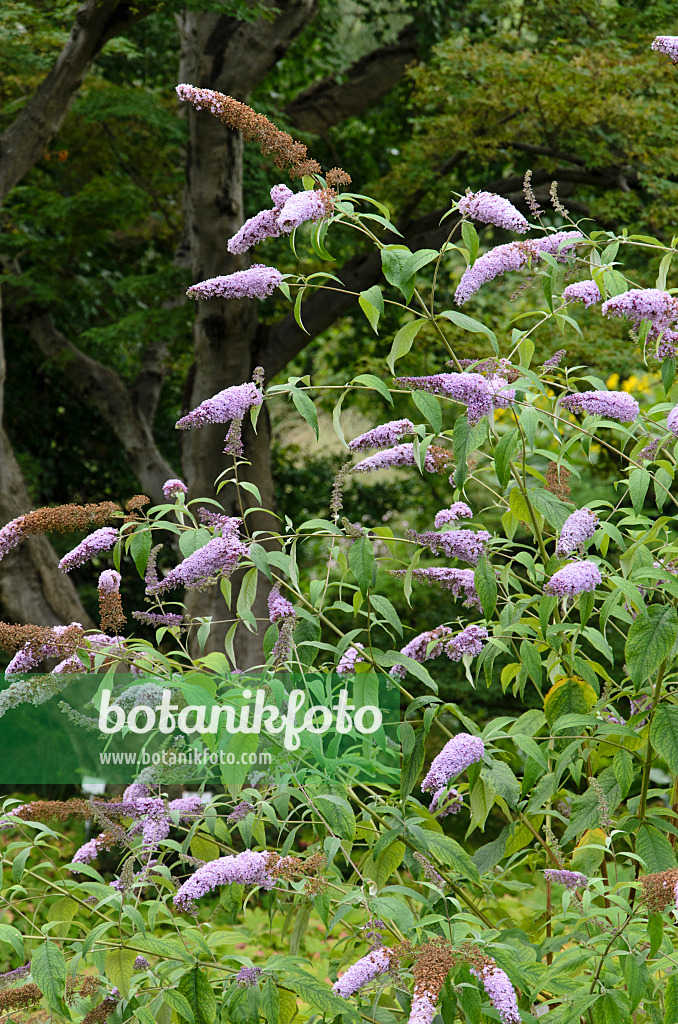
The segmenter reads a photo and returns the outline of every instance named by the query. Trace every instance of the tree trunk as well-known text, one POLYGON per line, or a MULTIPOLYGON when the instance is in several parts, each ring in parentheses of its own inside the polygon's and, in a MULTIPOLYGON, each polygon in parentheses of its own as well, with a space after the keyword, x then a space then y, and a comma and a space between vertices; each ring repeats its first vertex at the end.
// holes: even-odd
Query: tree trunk
MULTIPOLYGON (((243 223, 243 142, 239 133, 231 132, 209 113, 188 107, 189 136, 186 157, 185 225, 194 282, 246 268, 250 262, 249 257, 229 255, 225 244, 243 223)), ((218 90, 242 100, 280 58, 315 11, 316 0, 288 0, 278 5, 282 12, 274 21, 242 22, 209 12, 186 11, 178 18, 182 48, 179 80, 201 87, 218 90)), ((251 380, 256 363, 257 304, 254 300, 198 301, 194 326, 194 368, 186 400, 190 409, 222 389, 251 380)), ((187 432, 182 439, 182 463, 191 498, 215 497, 214 481, 232 463, 232 458, 223 454, 225 427, 210 426, 187 432)), ((256 435, 246 424, 243 433, 246 456, 252 464, 245 476, 258 485, 264 507, 273 507, 273 485, 270 460, 270 429, 263 410, 256 435)), ((232 619, 217 587, 204 592, 189 592, 186 599, 191 615, 213 616, 214 624, 205 650, 223 650, 225 634, 232 619)), ((243 668, 262 662, 262 636, 249 633, 243 624, 236 631, 235 648, 238 667, 243 668)), ((229 515, 241 514, 234 487, 228 486, 218 496, 229 515)), ((275 527, 276 520, 260 513, 246 517, 249 531, 275 527)), ((257 618, 266 618, 266 588, 260 586, 252 611, 257 618)), ((247 494, 248 506, 261 504, 247 494)), ((235 601, 239 578, 235 577, 233 591, 235 601)))
MULTIPOLYGON (((0 617, 11 622, 45 625, 67 624, 77 620, 86 628, 92 628, 93 624, 86 612, 69 577, 59 571, 57 557, 46 537, 38 535, 26 539, 0 561, 0 617)), ((16 459, 10 439, 2 426, 6 369, 2 338, 0 309, 0 521, 4 524, 30 510, 32 503, 21 469, 16 459)))

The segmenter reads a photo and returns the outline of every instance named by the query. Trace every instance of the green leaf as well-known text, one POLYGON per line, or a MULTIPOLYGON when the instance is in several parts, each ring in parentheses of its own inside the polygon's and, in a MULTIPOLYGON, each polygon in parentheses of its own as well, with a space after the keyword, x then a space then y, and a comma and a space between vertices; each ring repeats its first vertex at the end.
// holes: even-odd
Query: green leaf
POLYGON ((544 711, 548 724, 552 725, 558 718, 568 714, 589 714, 597 699, 596 693, 590 685, 583 680, 572 678, 557 681, 550 689, 544 699, 544 711))
POLYGON ((402 765, 400 777, 400 788, 403 799, 407 798, 416 784, 424 763, 425 756, 423 728, 415 731, 409 722, 400 724, 400 734, 402 749, 402 765))
POLYGON ((328 1014, 330 1018, 340 1016, 358 1024, 361 1019, 356 1009, 346 1000, 333 994, 330 987, 306 972, 288 973, 285 979, 286 986, 293 989, 303 1000, 317 1012, 328 1014))
POLYGON ((624 969, 624 977, 627 989, 627 993, 630 1003, 631 1011, 635 1010, 643 996, 649 980, 649 973, 644 960, 631 953, 623 959, 624 969))
MULTIPOLYGON (((181 978, 178 984, 178 992, 185 997, 192 1011, 195 1024, 213 1024, 217 1014, 217 1006, 216 999, 207 975, 204 970, 196 967, 181 978)), ((181 1021, 187 1020, 184 1016, 178 1013, 181 1021)))
POLYGON ((380 316, 383 312, 384 308, 383 296, 378 285, 375 285, 359 294, 359 304, 375 333, 378 333, 378 324, 380 316))
POLYGON ((436 434, 441 433, 443 424, 442 411, 438 399, 434 396, 422 391, 412 391, 412 398, 414 403, 430 424, 436 434))
POLYGON ((410 281, 416 274, 422 268, 438 258, 439 254, 439 250, 427 249, 423 249, 415 252, 408 257, 404 262, 402 268, 402 277, 404 282, 410 281))
POLYGON ((4 923, 0 923, 0 941, 8 943, 13 947, 19 958, 23 961, 24 957, 24 950, 23 935, 13 926, 4 923))
POLYGON ((243 618, 251 609, 256 596, 259 569, 255 566, 247 571, 241 582, 237 602, 237 613, 238 617, 243 618))
POLYGON ((670 842, 661 832, 653 826, 643 823, 638 830, 636 838, 635 852, 645 862, 647 873, 653 873, 674 869, 676 865, 676 858, 670 842))
POLYGON ((493 331, 480 322, 472 318, 465 314, 452 310, 442 311, 439 316, 448 320, 464 330, 474 333, 483 333, 489 340, 495 353, 499 353, 499 350, 496 336, 493 331))
POLYGON ((481 776, 484 781, 505 800, 510 807, 516 807, 520 797, 521 789, 520 783, 509 766, 504 762, 497 760, 492 760, 489 765, 484 765, 481 771, 481 776))
POLYGON ((144 577, 145 572, 152 544, 152 534, 149 528, 136 531, 132 536, 130 542, 130 553, 140 576, 144 577))
POLYGON ((495 449, 495 470, 499 483, 502 488, 506 487, 510 478, 511 472, 511 467, 510 463, 519 441, 519 430, 515 428, 504 435, 498 443, 495 449))
POLYGON ((538 690, 541 691, 542 677, 542 661, 541 656, 535 645, 530 641, 525 639, 521 642, 520 649, 520 661, 527 671, 529 677, 534 683, 538 690))
POLYGON ((402 862, 406 848, 404 844, 396 840, 389 845, 386 849, 379 854, 376 860, 376 880, 379 888, 383 888, 402 862))
POLYGON ((614 756, 612 765, 614 773, 622 793, 622 797, 626 797, 633 783, 634 778, 633 759, 630 753, 626 750, 617 750, 614 756))
POLYGON ((484 554, 479 559, 474 574, 475 588, 481 603, 486 620, 490 619, 496 609, 498 589, 495 570, 484 554))
POLYGON ((393 405, 393 400, 389 390, 382 380, 373 374, 363 373, 354 378, 352 384, 363 384, 369 389, 378 391, 385 399, 389 404, 393 405))
POLYGON ((625 647, 626 662, 630 678, 636 683, 640 684, 653 675, 670 652, 678 636, 678 617, 674 607, 662 605, 654 605, 647 608, 647 617, 639 615, 630 628, 625 647))
POLYGON ((391 601, 381 595, 375 594, 370 596, 371 604, 384 619, 389 622, 402 638, 403 635, 403 627, 397 612, 391 601))
POLYGON ((297 410, 304 419, 313 429, 317 440, 319 436, 317 413, 313 402, 305 392, 294 389, 291 393, 294 404, 297 410))
POLYGON ((477 232, 473 224, 467 221, 463 221, 461 227, 463 240, 469 252, 470 262, 471 266, 475 261, 479 246, 479 240, 477 232))
POLYGON ((642 512, 644 505, 647 493, 651 480, 651 475, 647 470, 637 467, 630 472, 628 486, 631 499, 634 510, 638 513, 642 512))
POLYGON ((678 1021, 678 976, 675 972, 671 972, 665 980, 664 997, 664 1024, 676 1024, 678 1021))
POLYGON ((661 944, 663 935, 663 918, 661 913, 655 912, 651 912, 648 917, 647 931, 650 942, 650 947, 647 959, 652 960, 655 956, 661 944))
POLYGON ((175 1010, 181 1020, 188 1021, 188 1024, 194 1024, 194 1020, 193 1011, 186 997, 174 989, 164 989, 163 994, 165 1003, 175 1010))
POLYGON ((453 448, 457 467, 454 474, 454 485, 458 488, 462 487, 468 476, 467 460, 475 448, 475 430, 469 425, 467 415, 461 415, 456 418, 453 430, 453 448))
POLYGON ((317 808, 335 833, 341 838, 349 842, 354 842, 356 831, 356 820, 350 805, 344 798, 331 794, 322 794, 314 798, 314 802, 321 805, 317 808))
POLYGON ((129 999, 129 988, 133 973, 133 967, 137 952, 122 948, 118 948, 107 951, 105 959, 105 970, 106 976, 111 983, 119 989, 124 998, 129 999))
MULTIPOLYGON (((436 832, 425 830, 425 837, 426 847, 420 852, 427 853, 442 864, 463 877, 473 880, 479 880, 478 870, 470 856, 456 840, 449 836, 436 832)), ((418 830, 417 835, 424 832, 424 830, 418 830)))
POLYGON ((395 375, 395 362, 399 359, 408 354, 417 335, 426 322, 422 319, 407 322, 397 333, 394 338, 391 349, 386 361, 391 373, 395 375))
POLYGON ((667 357, 662 360, 661 374, 665 395, 668 396, 676 376, 676 359, 672 357, 667 357))
POLYGON ((31 960, 31 972, 33 979, 42 993, 50 1010, 68 1019, 69 1015, 64 1002, 64 997, 66 977, 66 964, 62 951, 56 943, 47 941, 36 948, 31 960))
POLYGON ((349 550, 348 557, 349 566, 360 588, 361 593, 365 596, 371 584, 373 568, 375 563, 374 552, 372 543, 368 537, 358 537, 349 550))
POLYGON ((535 508, 554 529, 560 530, 572 511, 572 506, 567 504, 545 489, 539 488, 533 488, 528 491, 530 500, 535 508))
POLYGON ((301 330, 308 334, 309 333, 303 323, 301 315, 301 306, 305 288, 301 286, 296 296, 293 309, 293 313, 296 321, 301 330))
POLYGON ((277 986, 272 977, 267 977, 262 986, 262 1000, 261 1007, 268 1024, 278 1024, 279 1020, 280 1006, 280 1000, 277 986))
POLYGON ((678 706, 661 704, 656 709, 650 732, 650 739, 653 747, 666 763, 673 774, 678 774, 678 706))

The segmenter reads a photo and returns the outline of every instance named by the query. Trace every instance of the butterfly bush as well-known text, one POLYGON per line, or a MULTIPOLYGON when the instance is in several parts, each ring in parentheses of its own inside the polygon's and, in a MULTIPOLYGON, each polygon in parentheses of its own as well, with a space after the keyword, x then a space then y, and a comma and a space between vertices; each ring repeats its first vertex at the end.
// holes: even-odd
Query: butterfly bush
MULTIPOLYGON (((164 758, 130 766, 123 793, 62 799, 7 798, 1 821, 6 905, 35 909, 0 922, 8 968, 0 978, 0 1002, 77 1020, 189 1018, 289 1022, 297 1014, 355 1021, 376 1015, 395 1024, 487 1020, 579 1022, 668 1020, 676 1003, 678 876, 674 835, 678 766, 678 611, 675 450, 678 433, 678 282, 668 241, 572 219, 552 188, 553 208, 540 212, 528 178, 524 200, 477 190, 453 202, 443 225, 450 244, 418 250, 389 230, 389 206, 343 188, 346 172, 319 168, 301 144, 238 99, 184 84, 177 90, 195 118, 217 118, 292 174, 303 190, 273 185, 271 203, 223 242, 235 256, 266 240, 297 232, 286 273, 260 264, 193 285, 188 293, 209 303, 276 298, 301 323, 309 294, 343 287, 327 257, 326 239, 376 245, 346 300, 383 343, 329 379, 253 375, 201 400, 175 423, 183 431, 221 424, 228 433, 214 495, 190 500, 178 464, 159 505, 130 500, 26 511, 0 528, 0 558, 36 533, 67 533, 62 564, 101 596, 100 626, 0 623, 7 668, 0 717, 46 704, 83 737, 99 739, 102 676, 121 716, 140 725, 166 701, 193 731, 162 731, 159 715, 135 741, 164 758), (307 516, 298 524, 258 491, 245 418, 255 427, 264 402, 277 423, 298 411, 326 447, 339 445, 345 461, 330 486, 318 477, 307 516), (599 366, 583 365, 604 331, 620 352, 619 368, 647 358, 644 374, 601 381, 599 366), (338 716, 364 710, 363 700, 397 704, 396 719, 362 735, 338 716), (493 282, 511 271, 519 309, 493 314, 493 282), (299 695, 315 709, 294 747, 283 736, 299 695), (407 507, 382 510, 385 479, 408 495, 407 507), (265 696, 271 731, 257 730, 255 691, 265 696), (212 767, 177 764, 188 755, 227 755, 212 767), (263 950, 268 929, 277 938, 270 958, 263 950), (328 715, 337 727, 314 731, 328 715)), ((653 49, 678 60, 677 37, 657 36, 653 49)))

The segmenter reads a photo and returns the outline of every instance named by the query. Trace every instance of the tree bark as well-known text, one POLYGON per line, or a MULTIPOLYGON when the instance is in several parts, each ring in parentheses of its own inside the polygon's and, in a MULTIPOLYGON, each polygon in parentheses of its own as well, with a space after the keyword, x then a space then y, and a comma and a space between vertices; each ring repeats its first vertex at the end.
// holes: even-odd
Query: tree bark
POLYGON ((45 357, 57 360, 62 371, 77 390, 78 397, 100 416, 120 442, 143 491, 155 502, 163 501, 162 483, 177 475, 158 450, 153 437, 152 420, 158 398, 158 391, 162 378, 161 367, 163 347, 149 352, 135 389, 131 392, 117 373, 84 353, 68 340, 56 329, 47 315, 43 313, 33 315, 29 312, 22 324, 45 357))
MULTIPOLYGON (((239 133, 229 131, 209 112, 187 108, 189 134, 186 158, 185 223, 194 282, 247 267, 250 261, 247 256, 231 256, 225 244, 243 223, 243 142, 239 133)), ((278 5, 280 13, 273 21, 242 22, 209 12, 185 11, 178 19, 181 38, 180 81, 230 94, 242 101, 281 57, 315 11, 317 0, 286 0, 278 5)), ((250 380, 257 361, 255 342, 258 324, 256 300, 209 301, 198 301, 193 333, 194 367, 186 402, 190 409, 222 389, 250 380)), ((182 463, 191 498, 215 497, 214 481, 233 462, 230 456, 223 455, 225 428, 209 426, 186 432, 182 440, 182 463)), ((256 434, 246 427, 243 434, 246 456, 252 464, 246 476, 257 483, 261 493, 261 503, 246 495, 248 505, 274 506, 267 417, 261 413, 256 434)), ((205 650, 223 650, 230 615, 217 587, 207 591, 187 593, 188 610, 193 615, 212 616, 214 624, 205 650)), ((240 625, 235 636, 235 650, 239 668, 262 662, 261 638, 240 625)), ((218 496, 229 515, 241 514, 233 486, 226 487, 218 496)), ((246 519, 249 530, 276 528, 274 518, 257 512, 246 519)), ((261 586, 252 611, 259 618, 266 617, 266 594, 261 586)), ((237 593, 238 580, 235 576, 233 592, 237 593)))
POLYGON ((285 106, 284 113, 289 123, 300 130, 322 136, 332 127, 366 110, 388 93, 403 76, 408 65, 419 56, 413 23, 408 23, 401 31, 396 42, 373 51, 354 63, 342 76, 342 80, 338 83, 333 76, 321 80, 299 94, 285 106))
POLYGON ((148 15, 152 8, 117 0, 88 0, 77 12, 71 34, 50 72, 13 122, 0 137, 0 203, 4 200, 11 190, 40 158, 47 144, 60 128, 72 101, 94 59, 108 40, 126 31, 130 25, 148 15))
MULTIPOLYGON (((37 535, 26 539, 0 561, 0 617, 6 621, 44 625, 66 624, 77 620, 87 629, 95 625, 89 618, 70 578, 58 569, 58 558, 45 536, 37 535)), ((6 369, 1 327, 1 307, 0 303, 0 521, 4 524, 30 510, 32 503, 21 469, 15 457, 11 440, 2 426, 6 369)))

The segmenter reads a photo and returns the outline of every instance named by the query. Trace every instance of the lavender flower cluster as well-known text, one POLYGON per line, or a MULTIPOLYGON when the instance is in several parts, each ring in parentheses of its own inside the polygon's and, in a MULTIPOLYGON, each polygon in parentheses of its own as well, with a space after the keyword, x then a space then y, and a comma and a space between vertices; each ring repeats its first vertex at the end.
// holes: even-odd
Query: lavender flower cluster
MULTIPOLYGON (((412 443, 403 443, 387 449, 382 450, 356 464, 352 469, 351 473, 370 472, 387 468, 394 468, 415 465, 414 449, 412 443)), ((424 461, 424 468, 429 472, 436 472, 439 468, 437 458, 429 449, 426 454, 424 461)))
POLYGON ((270 622, 274 623, 281 619, 296 615, 294 607, 290 601, 282 596, 278 588, 274 587, 270 592, 267 600, 270 622))
POLYGON ((227 299, 250 298, 264 298, 271 295, 275 288, 281 284, 283 279, 282 275, 277 269, 260 264, 254 264, 247 269, 235 272, 229 275, 219 276, 199 282, 188 288, 186 293, 188 297, 198 299, 206 299, 219 298, 227 299))
POLYGON ((568 304, 574 302, 582 302, 585 308, 587 308, 601 301, 601 295, 597 285, 594 280, 587 280, 573 283, 565 288, 562 295, 563 301, 568 304))
POLYGON ((557 884, 564 885, 567 889, 574 890, 581 888, 585 888, 588 884, 588 880, 587 876, 579 872, 562 869, 544 869, 543 873, 546 879, 557 884))
POLYGON ((453 557, 472 565, 477 565, 480 557, 485 553, 487 546, 491 539, 489 532, 484 530, 475 531, 470 529, 456 529, 441 532, 427 531, 419 535, 413 531, 407 535, 428 547, 435 554, 441 552, 448 558, 453 557))
POLYGON ((594 534, 598 524, 598 515, 585 507, 572 513, 567 519, 562 527, 556 549, 557 556, 568 557, 576 551, 583 552, 584 545, 594 534))
POLYGON ((459 212, 466 217, 486 223, 508 230, 524 233, 528 228, 528 223, 526 219, 509 200, 496 194, 485 191, 473 193, 469 192, 459 200, 458 206, 459 212))
MULTIPOLYGON (((475 586, 475 575, 473 569, 463 569, 443 567, 431 567, 413 570, 412 578, 419 582, 430 584, 437 583, 444 589, 451 591, 453 598, 457 599, 463 595, 465 607, 481 607, 475 586)), ((390 570, 388 574, 396 578, 404 578, 407 570, 390 570)))
POLYGON ((421 785, 422 792, 438 793, 451 780, 465 770, 472 764, 481 761, 485 752, 484 744, 481 738, 461 731, 449 741, 444 748, 434 759, 421 785))
POLYGON ((219 574, 225 578, 234 570, 241 559, 248 554, 249 547, 233 535, 225 537, 216 537, 186 558, 163 578, 147 587, 147 593, 156 594, 182 586, 189 589, 199 589, 209 586, 219 574))
POLYGON ((560 400, 561 406, 569 411, 576 412, 584 412, 589 414, 602 416, 623 423, 634 422, 639 412, 639 404, 628 392, 608 391, 587 391, 566 396, 560 400))
POLYGON ((202 403, 176 422, 177 429, 188 429, 201 427, 207 424, 223 424, 235 419, 242 419, 251 408, 261 405, 263 401, 263 395, 259 389, 254 383, 249 382, 224 389, 202 403))
POLYGON ((537 239, 529 239, 497 246, 481 256, 463 274, 456 291, 455 298, 457 305, 461 306, 486 283, 507 272, 522 269, 530 260, 537 262, 543 252, 552 255, 559 259, 565 259, 574 246, 586 240, 578 231, 562 231, 537 239))
POLYGON ((98 554, 110 551, 118 540, 118 531, 110 527, 104 527, 93 532, 63 557, 59 563, 59 567, 62 572, 67 572, 76 567, 85 563, 98 554))
POLYGON ((439 818, 444 818, 451 814, 456 814, 463 808, 463 798, 455 788, 448 789, 443 787, 434 793, 429 808, 429 812, 439 818))
POLYGON ((436 515, 434 521, 435 528, 439 529, 448 522, 455 522, 462 518, 473 518, 473 513, 471 509, 465 502, 457 501, 452 504, 449 508, 439 511, 436 515))
POLYGON ((180 480, 172 477, 163 484, 163 495, 168 501, 180 494, 185 494, 189 491, 184 483, 180 480))
POLYGON ((365 660, 359 652, 364 649, 364 645, 359 642, 354 642, 353 645, 348 647, 341 657, 337 666, 336 671, 338 675, 348 674, 354 671, 355 664, 365 660))
POLYGON ((546 584, 544 588, 544 593, 559 597, 573 597, 583 593, 593 591, 603 581, 597 565, 591 561, 572 562, 556 572, 546 584))
POLYGON ((390 421, 360 435, 349 442, 347 447, 352 451, 359 451, 371 448, 381 449, 393 446, 401 437, 414 433, 414 426, 409 419, 406 418, 394 421, 390 421))
POLYGON ((348 998, 366 985, 379 975, 387 972, 391 965, 391 958, 393 954, 393 950, 386 946, 382 946, 375 949, 349 967, 333 986, 334 994, 343 998, 348 998))
POLYGON ((394 379, 396 384, 448 398, 467 406, 468 422, 474 426, 485 416, 490 414, 495 408, 508 408, 515 399, 515 389, 509 388, 505 379, 498 376, 487 378, 478 373, 444 373, 419 377, 402 377, 394 379))
POLYGON ((675 64, 678 60, 678 36, 656 36, 652 43, 651 47, 653 50, 667 54, 675 64))
POLYGON ((472 974, 482 981, 488 996, 499 1017, 502 1024, 521 1024, 522 1019, 518 1006, 515 991, 506 973, 495 964, 488 964, 479 970, 474 968, 469 969, 472 974))
MULTIPOLYGON (((439 656, 444 653, 453 661, 460 661, 465 654, 476 656, 481 652, 489 634, 485 628, 474 625, 467 626, 455 636, 450 627, 440 625, 432 630, 419 634, 401 649, 400 653, 421 663, 439 656)), ((408 669, 403 665, 395 665, 390 670, 390 675, 395 678, 404 678, 408 669)))
POLYGON ((201 867, 185 882, 181 886, 173 897, 174 904, 180 909, 190 912, 194 911, 196 901, 219 886, 235 883, 250 886, 258 886, 266 890, 273 888, 277 879, 271 870, 276 859, 268 853, 247 850, 238 854, 223 857, 205 864, 201 867))
POLYGON ((229 241, 226 248, 233 254, 241 254, 257 243, 266 239, 288 234, 305 222, 319 220, 329 211, 329 193, 316 190, 294 193, 285 184, 278 184, 272 188, 270 193, 273 207, 259 212, 244 223, 237 233, 229 241))
POLYGON ((675 355, 678 342, 678 300, 668 292, 660 289, 651 288, 647 289, 632 289, 608 299, 602 306, 603 316, 625 317, 637 330, 643 321, 649 322, 648 338, 655 339, 662 337, 657 356, 675 355))

